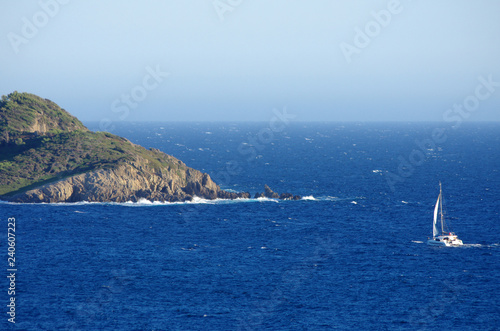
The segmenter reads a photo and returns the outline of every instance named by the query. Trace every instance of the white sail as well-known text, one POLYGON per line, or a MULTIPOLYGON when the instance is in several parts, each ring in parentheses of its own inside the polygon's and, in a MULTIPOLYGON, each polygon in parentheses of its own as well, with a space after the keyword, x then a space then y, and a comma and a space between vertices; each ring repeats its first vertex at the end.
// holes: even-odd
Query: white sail
POLYGON ((443 212, 442 208, 443 202, 441 184, 440 182, 440 192, 434 209, 433 226, 433 238, 428 240, 428 245, 437 246, 447 246, 445 247, 454 246, 462 246, 463 242, 453 233, 449 232, 445 234, 443 229, 444 223, 443 212), (438 213, 440 216, 441 230, 441 234, 440 234, 437 226, 438 218, 438 213))
POLYGON ((438 235, 437 220, 439 205, 440 203, 441 193, 438 197, 435 207, 434 211, 433 226, 433 237, 435 237, 438 235))

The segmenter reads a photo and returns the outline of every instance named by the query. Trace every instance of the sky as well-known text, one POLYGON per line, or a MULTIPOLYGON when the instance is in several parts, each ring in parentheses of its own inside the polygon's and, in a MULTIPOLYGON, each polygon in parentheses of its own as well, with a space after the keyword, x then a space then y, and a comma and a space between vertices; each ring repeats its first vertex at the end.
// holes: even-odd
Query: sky
POLYGON ((106 0, 48 0, 30 1, 2 0, 0 7, 0 94, 5 95, 13 91, 33 93, 53 101, 83 121, 99 121, 104 124, 125 121, 267 121, 284 110, 297 121, 500 121, 500 0, 387 0, 383 1, 335 0, 106 0))

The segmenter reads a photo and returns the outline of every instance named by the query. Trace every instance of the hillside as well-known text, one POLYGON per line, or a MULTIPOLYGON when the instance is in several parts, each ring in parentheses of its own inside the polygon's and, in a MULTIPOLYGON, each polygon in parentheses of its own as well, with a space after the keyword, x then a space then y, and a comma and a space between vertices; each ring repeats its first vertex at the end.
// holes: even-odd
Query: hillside
POLYGON ((88 129, 76 118, 50 100, 41 98, 33 94, 13 92, 7 96, 2 96, 0 103, 0 143, 7 143, 12 140, 14 140, 20 135, 56 133, 78 131, 88 131, 88 129))
POLYGON ((91 132, 77 119, 51 101, 32 94, 13 92, 7 96, 3 96, 0 105, 0 199, 18 202, 62 202, 85 201, 112 201, 117 202, 136 201, 142 198, 157 201, 179 201, 190 200, 195 195, 207 199, 249 197, 249 193, 232 193, 221 190, 211 179, 209 175, 188 167, 178 159, 154 149, 148 150, 125 139, 105 132, 91 132))

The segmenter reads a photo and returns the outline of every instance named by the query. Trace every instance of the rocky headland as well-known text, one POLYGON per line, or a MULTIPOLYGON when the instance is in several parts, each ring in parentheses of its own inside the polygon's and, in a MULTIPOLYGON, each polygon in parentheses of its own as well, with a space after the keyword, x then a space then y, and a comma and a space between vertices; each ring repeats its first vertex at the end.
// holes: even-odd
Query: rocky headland
MULTIPOLYGON (((123 138, 104 132, 91 132, 75 117, 51 101, 32 94, 13 92, 0 100, 0 200, 16 202, 34 203, 75 202, 79 201, 100 202, 120 202, 146 200, 168 202, 192 200, 195 196, 207 199, 226 199, 251 198, 250 193, 245 192, 239 193, 224 191, 206 174, 187 166, 181 161, 156 149, 146 149, 123 138)), ((290 200, 301 198, 288 193, 280 194, 273 192, 266 184, 264 193, 259 193, 254 196, 290 200)))

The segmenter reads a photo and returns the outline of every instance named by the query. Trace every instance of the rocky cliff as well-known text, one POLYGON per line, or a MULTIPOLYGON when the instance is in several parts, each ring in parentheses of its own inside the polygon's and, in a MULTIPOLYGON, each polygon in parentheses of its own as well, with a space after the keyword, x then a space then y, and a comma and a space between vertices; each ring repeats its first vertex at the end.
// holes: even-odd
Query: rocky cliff
POLYGON ((251 197, 248 193, 235 193, 223 191, 211 179, 209 175, 187 167, 182 171, 174 173, 166 169, 154 169, 139 161, 123 163, 109 169, 98 169, 63 179, 8 197, 8 201, 23 202, 75 202, 79 201, 100 202, 118 202, 137 201, 144 199, 155 201, 169 202, 190 200, 195 196, 211 199, 222 198, 226 199, 245 198, 251 197))
POLYGON ((230 199, 251 197, 248 193, 236 193, 223 191, 217 184, 212 181, 209 175, 188 167, 181 161, 156 149, 147 150, 125 139, 108 133, 98 132, 91 132, 77 119, 50 101, 31 94, 14 92, 8 96, 3 96, 0 105, 0 182, 0 199, 17 202, 73 202, 78 201, 113 202, 137 201, 143 198, 153 201, 181 201, 190 200, 194 196, 210 199, 221 198, 230 199))

